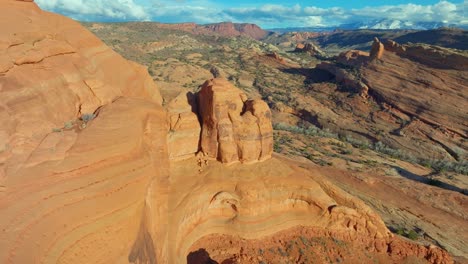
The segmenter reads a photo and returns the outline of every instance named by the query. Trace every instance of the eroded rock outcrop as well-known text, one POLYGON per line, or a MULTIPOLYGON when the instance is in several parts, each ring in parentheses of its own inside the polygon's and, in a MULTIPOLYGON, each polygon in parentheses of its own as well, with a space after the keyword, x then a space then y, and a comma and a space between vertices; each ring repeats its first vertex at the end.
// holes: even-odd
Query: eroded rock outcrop
MULTIPOLYGON (((280 156, 275 156, 267 161, 246 166, 238 163, 231 166, 225 166, 217 162, 212 162, 200 173, 192 175, 197 170, 195 162, 189 163, 179 161, 171 167, 171 176, 174 180, 169 198, 172 224, 169 233, 170 240, 169 245, 173 263, 183 263, 190 252, 195 252, 200 249, 206 249, 208 254, 219 262, 229 259, 234 259, 248 263, 255 263, 258 257, 266 257, 267 254, 258 253, 276 245, 270 241, 278 242, 275 248, 289 253, 298 252, 290 255, 303 259, 307 254, 301 254, 297 244, 287 245, 281 242, 319 240, 343 241, 339 245, 331 244, 322 250, 325 255, 332 252, 338 256, 341 249, 348 249, 347 245, 367 258, 394 260, 383 263, 400 263, 411 259, 419 261, 426 259, 433 263, 452 263, 450 256, 439 248, 429 248, 399 239, 390 233, 381 219, 367 205, 328 182, 318 169, 307 168, 304 163, 296 162, 280 156), (394 253, 388 254, 390 248, 394 253), (308 230, 315 230, 311 234, 308 230)), ((343 261, 353 263, 356 259, 346 250, 343 261)), ((266 263, 274 263, 279 259, 265 258, 266 263)))
POLYGON ((199 120, 198 113, 197 99, 195 94, 191 93, 182 93, 169 103, 166 107, 168 112, 169 120, 168 145, 169 149, 169 158, 172 160, 183 159, 194 155, 199 151, 201 127, 199 120))
POLYGON ((264 160, 271 157, 273 144, 271 117, 271 113, 267 104, 260 100, 248 100, 246 95, 240 90, 235 87, 225 79, 217 78, 208 81, 204 83, 199 94, 199 109, 202 122, 201 149, 207 156, 217 159, 225 163, 233 163, 239 161, 247 163, 264 160))
POLYGON ((302 44, 304 43, 300 43, 296 45, 295 52, 304 52, 309 54, 313 56, 324 56, 325 54, 321 49, 314 44, 312 43, 308 43, 302 44))
POLYGON ((381 59, 385 50, 384 45, 384 44, 380 42, 380 41, 376 36, 371 47, 370 54, 370 59, 373 60, 381 59))
POLYGON ((386 50, 392 52, 398 53, 402 53, 406 51, 406 48, 398 43, 392 40, 387 40, 384 44, 385 51, 386 50))
POLYGON ((167 187, 168 166, 166 113, 162 107, 159 92, 145 68, 122 58, 76 22, 63 16, 41 11, 33 1, 0 0, 0 128, 0 263, 113 263, 130 260, 130 252, 138 252, 132 258, 148 261, 163 258, 163 249, 153 248, 146 253, 141 250, 157 243, 152 239, 157 236, 162 242, 165 236, 154 223, 164 226, 164 191, 167 187), (145 235, 144 243, 134 244, 141 229, 145 235))
MULTIPOLYGON (((347 69, 341 67, 337 67, 335 64, 327 62, 322 62, 315 67, 318 69, 323 70, 333 75, 337 82, 351 90, 359 93, 360 96, 364 98, 368 98, 368 94, 369 88, 359 77, 352 73, 347 69)), ((362 60, 367 62, 368 58, 365 54, 363 55, 358 51, 352 51, 350 58, 346 55, 340 55, 337 61, 347 65, 347 64, 356 65, 362 60)))

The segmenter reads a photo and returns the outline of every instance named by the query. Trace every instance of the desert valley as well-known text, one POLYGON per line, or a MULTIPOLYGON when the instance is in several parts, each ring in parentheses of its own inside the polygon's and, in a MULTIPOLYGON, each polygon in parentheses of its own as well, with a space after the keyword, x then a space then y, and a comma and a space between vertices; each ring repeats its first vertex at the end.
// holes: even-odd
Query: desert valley
POLYGON ((317 32, 278 32, 265 30, 254 24, 218 23, 214 24, 138 22, 78 22, 64 16, 43 10, 32 0, 0 0, 0 263, 185 263, 194 264, 217 263, 295 264, 327 263, 468 263, 468 31, 456 28, 443 28, 428 30, 341 30, 317 32))

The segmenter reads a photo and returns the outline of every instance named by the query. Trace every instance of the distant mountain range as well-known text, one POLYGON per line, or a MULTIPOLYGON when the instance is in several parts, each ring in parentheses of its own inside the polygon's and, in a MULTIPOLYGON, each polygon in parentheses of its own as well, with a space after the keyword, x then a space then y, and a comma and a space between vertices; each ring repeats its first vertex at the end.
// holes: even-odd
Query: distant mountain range
POLYGON ((457 25, 440 22, 415 22, 402 20, 388 19, 382 19, 378 20, 373 20, 362 22, 343 24, 336 26, 307 27, 298 27, 282 28, 268 29, 271 31, 282 33, 296 31, 296 32, 309 31, 319 32, 322 31, 332 31, 338 29, 352 30, 357 29, 365 29, 388 30, 400 30, 404 29, 425 30, 435 29, 443 27, 453 27, 457 28, 468 29, 468 26, 457 25))

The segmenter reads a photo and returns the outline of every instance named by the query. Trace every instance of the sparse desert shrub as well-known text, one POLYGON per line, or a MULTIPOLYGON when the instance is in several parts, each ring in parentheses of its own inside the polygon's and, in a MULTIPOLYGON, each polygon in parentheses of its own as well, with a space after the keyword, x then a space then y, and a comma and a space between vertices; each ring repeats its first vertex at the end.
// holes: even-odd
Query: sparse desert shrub
POLYGON ((72 120, 68 121, 64 123, 64 127, 65 129, 69 129, 73 128, 74 124, 74 122, 75 121, 72 120))
POLYGON ((283 149, 281 145, 280 146, 279 142, 275 141, 273 146, 274 152, 277 152, 278 153, 282 151, 283 149))
POLYGON ((87 114, 83 114, 80 119, 84 122, 86 123, 94 119, 97 116, 93 113, 85 113, 87 114))
POLYGON ((468 161, 452 162, 453 161, 441 160, 426 160, 425 162, 429 163, 431 168, 435 171, 439 173, 445 172, 447 171, 454 172, 466 175, 468 175, 468 161))
POLYGON ((419 234, 414 231, 415 230, 411 230, 407 233, 407 237, 412 240, 417 240, 419 238, 419 234))
POLYGON ((409 231, 403 228, 398 228, 396 231, 397 234, 408 238, 412 240, 416 240, 419 239, 420 235, 415 231, 411 229, 409 231))

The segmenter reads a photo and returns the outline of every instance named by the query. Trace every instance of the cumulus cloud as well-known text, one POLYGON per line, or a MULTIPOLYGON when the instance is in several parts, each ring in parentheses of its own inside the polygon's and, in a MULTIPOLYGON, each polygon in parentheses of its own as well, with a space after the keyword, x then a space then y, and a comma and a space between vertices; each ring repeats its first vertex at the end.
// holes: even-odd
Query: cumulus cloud
POLYGON ((457 6, 457 5, 447 1, 442 1, 433 5, 423 5, 407 4, 392 6, 369 7, 361 9, 352 9, 350 13, 357 18, 382 18, 405 20, 423 22, 441 22, 446 21, 449 23, 457 23, 462 19, 456 11, 462 6, 457 6))
POLYGON ((146 11, 145 7, 134 2, 134 0, 95 0, 91 1, 87 0, 34 0, 41 8, 66 15, 77 20, 86 21, 116 21, 139 20, 150 20, 150 16, 146 11))
POLYGON ((149 20, 173 23, 184 22, 211 23, 225 21, 255 23, 265 28, 282 27, 306 27, 335 26, 343 24, 355 23, 383 19, 394 19, 412 22, 443 22, 449 24, 468 26, 464 10, 467 10, 467 1, 457 4, 444 0, 432 5, 419 5, 413 4, 389 5, 373 7, 367 7, 356 9, 345 9, 340 7, 322 8, 312 6, 290 5, 280 5, 268 4, 254 7, 242 8, 226 8, 219 1, 209 0, 96 0, 92 1, 86 0, 35 0, 42 8, 67 15, 79 20, 113 21, 118 20, 149 20))
POLYGON ((466 19, 464 13, 467 1, 459 5, 446 1, 441 1, 433 5, 418 5, 414 4, 390 5, 347 10, 339 7, 327 8, 320 8, 312 6, 302 7, 298 5, 293 6, 275 5, 267 5, 255 8, 233 8, 222 11, 239 20, 253 21, 267 26, 280 26, 286 24, 289 26, 303 26, 307 27, 326 26, 354 23, 373 20, 386 19, 404 20, 411 22, 441 22, 451 24, 466 25, 466 19))

